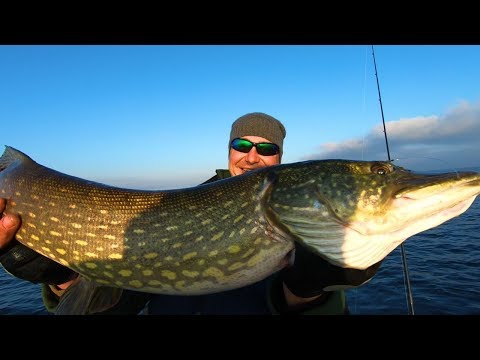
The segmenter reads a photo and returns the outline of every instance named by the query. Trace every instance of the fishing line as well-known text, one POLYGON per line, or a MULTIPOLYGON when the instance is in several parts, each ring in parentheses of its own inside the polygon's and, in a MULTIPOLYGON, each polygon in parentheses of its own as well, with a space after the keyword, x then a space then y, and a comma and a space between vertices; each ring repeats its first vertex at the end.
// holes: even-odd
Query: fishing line
MULTIPOLYGON (((413 298, 410 283, 408 268, 405 250, 403 243, 400 245, 401 249, 402 260, 404 273, 404 280, 406 283, 406 294, 408 298, 407 301, 409 312, 410 315, 414 315, 413 298)), ((383 106, 382 102, 379 82, 378 75, 374 50, 374 46, 372 44, 372 53, 374 65, 377 87, 379 98, 380 107, 383 126, 386 146, 388 161, 392 162, 390 155, 389 147, 386 128, 384 117, 383 106)))

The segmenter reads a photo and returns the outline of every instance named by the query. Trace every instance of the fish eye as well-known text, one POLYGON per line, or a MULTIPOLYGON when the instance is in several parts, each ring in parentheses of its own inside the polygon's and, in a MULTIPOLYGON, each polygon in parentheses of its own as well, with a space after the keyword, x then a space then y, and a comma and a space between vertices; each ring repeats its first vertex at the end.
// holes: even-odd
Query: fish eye
POLYGON ((390 164, 382 163, 374 163, 371 167, 371 171, 373 174, 384 175, 388 174, 388 173, 392 172, 392 168, 388 165, 390 164))

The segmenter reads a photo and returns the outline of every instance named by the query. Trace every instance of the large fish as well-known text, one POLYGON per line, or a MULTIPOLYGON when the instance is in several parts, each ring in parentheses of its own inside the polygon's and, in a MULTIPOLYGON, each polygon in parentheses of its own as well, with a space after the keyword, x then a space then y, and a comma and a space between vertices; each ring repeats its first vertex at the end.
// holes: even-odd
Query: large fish
POLYGON ((9 199, 6 210, 20 213, 23 223, 16 237, 19 241, 39 253, 79 273, 90 285, 162 294, 192 295, 219 292, 248 285, 262 279, 286 266, 295 242, 299 242, 333 265, 344 268, 364 269, 380 261, 407 238, 438 225, 465 212, 480 192, 480 173, 458 172, 430 175, 420 175, 383 161, 317 160, 271 166, 219 181, 185 189, 149 191, 118 188, 67 175, 38 164, 22 152, 7 146, 0 160, 0 196, 9 199))

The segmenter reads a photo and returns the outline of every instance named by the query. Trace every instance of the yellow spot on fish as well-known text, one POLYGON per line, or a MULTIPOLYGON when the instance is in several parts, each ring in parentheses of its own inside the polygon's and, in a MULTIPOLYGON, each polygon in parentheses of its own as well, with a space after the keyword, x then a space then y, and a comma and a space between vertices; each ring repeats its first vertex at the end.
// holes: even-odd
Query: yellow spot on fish
POLYGON ((238 253, 240 251, 241 247, 237 245, 232 245, 228 248, 228 252, 233 254, 234 253, 238 253))
POLYGON ((143 267, 141 264, 135 264, 135 268, 140 269, 143 267))
POLYGON ((173 244, 172 248, 173 247, 174 248, 178 248, 182 246, 184 244, 180 242, 178 243, 173 244))
POLYGON ((69 208, 74 209, 76 208, 76 205, 74 204, 69 204, 69 208))
POLYGON ((21 196, 21 193, 17 191, 15 193, 16 196, 21 196))
POLYGON ((59 262, 63 265, 68 267, 69 265, 69 264, 66 260, 62 259, 59 259, 59 262))
POLYGON ((148 253, 144 255, 144 258, 148 259, 152 259, 158 256, 158 253, 150 252, 152 253, 148 253))
POLYGON ((214 235, 211 239, 211 241, 215 241, 219 239, 223 236, 224 232, 225 231, 221 231, 221 232, 214 235))
POLYGON ((42 247, 42 251, 43 250, 47 252, 48 252, 52 251, 50 249, 46 247, 42 247))
POLYGON ((183 269, 182 274, 185 276, 192 278, 197 277, 200 273, 198 271, 194 271, 184 270, 183 269))
POLYGON ((197 261, 197 264, 201 266, 205 264, 205 259, 201 259, 197 261))
POLYGON ((104 230, 108 229, 109 228, 105 225, 98 225, 96 228, 104 230))
POLYGON ((134 229, 133 232, 137 234, 143 234, 145 231, 142 229, 134 229))
POLYGON ((103 274, 108 277, 111 278, 115 277, 114 276, 112 273, 105 271, 104 270, 103 274))
POLYGON ((16 236, 17 239, 22 240, 23 240, 23 237, 17 233, 16 236))
POLYGON ((102 214, 106 214, 109 212, 107 210, 101 209, 100 212, 102 214))
POLYGON ((194 240, 197 242, 200 241, 205 237, 202 235, 198 237, 194 240))
POLYGON ((240 257, 244 258, 249 256, 255 251, 255 247, 254 249, 253 247, 249 249, 240 257))
POLYGON ((218 280, 224 277, 224 273, 222 271, 215 267, 209 267, 209 268, 203 271, 202 274, 203 277, 214 277, 218 280))
POLYGON ((77 250, 73 250, 73 254, 78 255, 79 253, 77 250))
POLYGON ((247 265, 250 267, 252 267, 259 263, 259 262, 263 261, 263 257, 262 253, 259 253, 253 256, 247 261, 247 265))
POLYGON ((153 271, 151 270, 146 269, 148 270, 143 270, 142 272, 144 276, 151 276, 153 273, 153 271))
POLYGON ((104 251, 104 248, 102 247, 96 247, 96 250, 99 251, 104 251))
POLYGON ((86 267, 90 269, 94 269, 97 268, 97 264, 90 262, 86 262, 85 264, 85 268, 86 267))
POLYGON ((247 206, 249 203, 250 202, 245 202, 241 204, 241 206, 242 208, 247 206))
POLYGON ((49 234, 53 236, 61 237, 62 235, 61 233, 54 231, 49 231, 49 234))
POLYGON ((129 284, 134 287, 139 288, 143 286, 143 283, 138 280, 131 280, 133 281, 129 281, 129 284))
POLYGON ((157 280, 150 280, 149 282, 148 280, 148 285, 155 286, 161 285, 161 282, 157 280))
POLYGON ((168 231, 171 231, 179 229, 178 228, 178 226, 169 226, 165 229, 168 231))
POLYGON ((71 226, 78 229, 82 228, 82 225, 77 223, 71 223, 71 226))
POLYGON ((109 255, 108 258, 113 259, 122 259, 123 257, 123 255, 118 253, 113 253, 109 255))
POLYGON ((183 289, 185 285, 185 281, 183 280, 179 281, 178 280, 175 284, 175 286, 176 288, 181 290, 182 289, 183 289))
POLYGON ((27 223, 28 226, 34 228, 36 228, 35 224, 31 223, 27 223))
POLYGON ((112 220, 110 223, 110 224, 115 225, 121 224, 120 223, 120 221, 112 220))
POLYGON ((115 240, 116 238, 115 236, 111 235, 104 235, 104 238, 110 240, 115 240))
POLYGON ((85 256, 89 257, 93 257, 98 258, 98 254, 90 252, 86 252, 85 255, 85 256))
POLYGON ((114 268, 111 266, 113 265, 108 264, 107 265, 106 263, 105 268, 110 269, 114 268))
POLYGON ((76 240, 75 243, 82 246, 87 246, 88 244, 88 242, 81 240, 76 240))
POLYGON ((234 219, 234 223, 236 223, 240 221, 244 216, 242 213, 241 215, 240 215, 236 218, 234 219))
POLYGON ((172 261, 173 259, 173 257, 172 256, 169 256, 165 257, 165 260, 168 261, 172 261))
POLYGON ((50 221, 51 220, 55 222, 59 222, 59 219, 55 217, 50 217, 50 221))
POLYGON ((246 221, 246 224, 250 224, 253 220, 250 218, 246 221))
POLYGON ((96 237, 96 234, 90 233, 86 233, 86 236, 91 237, 96 237))
POLYGON ((202 225, 206 225, 211 223, 213 221, 211 219, 207 219, 203 221, 202 220, 202 225))
POLYGON ((257 231, 258 227, 253 227, 251 231, 250 230, 250 234, 253 234, 257 231))
POLYGON ((188 231, 184 233, 183 236, 188 236, 192 234, 194 232, 190 231, 188 231))
POLYGON ((245 232, 245 230, 247 229, 243 228, 239 231, 240 236, 241 235, 245 232))
POLYGON ((225 220, 229 218, 230 216, 230 214, 225 214, 222 218, 222 220, 225 220))
POLYGON ((122 281, 117 280, 116 282, 115 280, 115 284, 118 286, 122 287, 124 284, 122 281))
MULTIPOLYGON (((27 245, 32 247, 35 245, 33 243, 29 242, 27 242, 27 245)), ((15 237, 19 238, 18 235, 15 237)))
POLYGON ((119 274, 124 277, 128 277, 132 275, 132 271, 130 270, 125 269, 123 270, 118 271, 119 274))
POLYGON ((233 271, 238 269, 245 265, 245 263, 239 262, 235 262, 235 263, 229 266, 228 269, 229 271, 233 271))
POLYGON ((161 273, 161 275, 171 280, 174 280, 176 278, 176 274, 174 272, 167 270, 163 270, 161 273))
POLYGON ((184 260, 187 260, 192 258, 196 256, 197 256, 197 252, 192 252, 185 254, 183 257, 184 260))
POLYGON ((32 233, 31 238, 34 240, 38 240, 36 241, 40 240, 39 237, 33 234, 32 233))
POLYGON ((234 202, 233 200, 230 200, 228 201, 224 204, 225 209, 226 208, 232 205, 234 202))
POLYGON ((37 217, 36 216, 34 213, 30 212, 29 211, 28 215, 33 218, 37 217))
POLYGON ((146 245, 146 242, 139 242, 137 245, 140 247, 142 247, 146 245))
POLYGON ((62 240, 62 243, 66 245, 69 245, 69 241, 65 240, 62 240))
POLYGON ((228 263, 228 259, 224 258, 225 259, 218 260, 217 263, 221 264, 219 265, 224 265, 228 263))
POLYGON ((157 267, 163 266, 162 265, 162 263, 161 262, 157 262, 152 266, 157 267))
POLYGON ((208 255, 211 257, 218 255, 219 251, 217 250, 212 250, 208 255))
POLYGON ((54 250, 58 251, 57 252, 63 255, 66 254, 66 250, 64 249, 58 248, 54 250))

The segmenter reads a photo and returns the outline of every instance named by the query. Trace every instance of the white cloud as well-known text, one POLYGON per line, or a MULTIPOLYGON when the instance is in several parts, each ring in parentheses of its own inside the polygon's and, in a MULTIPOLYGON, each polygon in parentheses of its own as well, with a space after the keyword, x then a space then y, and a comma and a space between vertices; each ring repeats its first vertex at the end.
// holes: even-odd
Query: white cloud
MULTIPOLYGON (((462 102, 442 116, 433 115, 429 116, 423 116, 386 122, 386 126, 391 158, 408 158, 413 165, 415 161, 422 162, 422 167, 438 168, 445 165, 456 168, 480 166, 480 102, 472 104, 462 102)), ((339 143, 327 143, 319 145, 319 151, 304 157, 303 159, 317 159, 338 158, 364 160, 386 160, 387 156, 385 139, 382 123, 372 129, 369 134, 361 138, 350 139, 339 143)))

